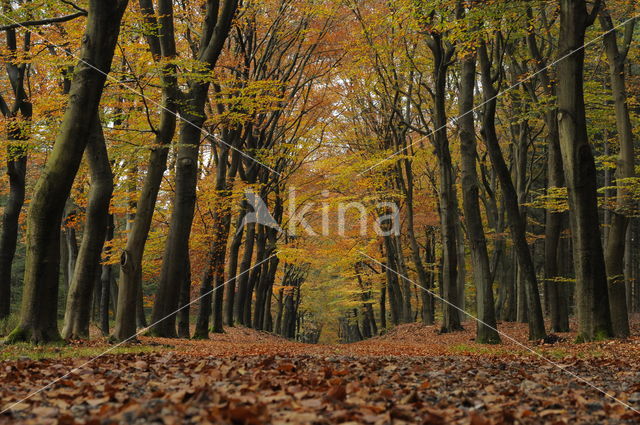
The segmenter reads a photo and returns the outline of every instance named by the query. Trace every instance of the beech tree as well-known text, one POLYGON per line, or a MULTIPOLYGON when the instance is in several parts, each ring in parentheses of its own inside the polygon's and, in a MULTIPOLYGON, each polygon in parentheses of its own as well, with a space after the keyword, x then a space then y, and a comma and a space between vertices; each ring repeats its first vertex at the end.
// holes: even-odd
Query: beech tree
POLYGON ((60 227, 50 224, 61 222, 65 203, 97 117, 98 106, 106 79, 110 69, 120 28, 120 22, 128 2, 127 0, 90 0, 89 9, 80 60, 75 69, 70 91, 69 100, 53 151, 37 184, 29 209, 27 229, 27 252, 23 295, 19 326, 7 337, 8 342, 28 341, 45 342, 60 339, 57 323, 57 313, 60 227))
POLYGON ((600 25, 605 32, 603 39, 606 54, 609 65, 611 88, 613 96, 617 130, 620 147, 616 172, 617 204, 612 216, 607 241, 605 256, 613 331, 616 337, 626 338, 630 335, 627 305, 627 292, 624 271, 626 235, 629 222, 628 216, 633 208, 633 200, 628 188, 629 184, 628 179, 635 177, 633 132, 628 105, 624 65, 630 48, 635 26, 635 19, 629 21, 625 26, 622 46, 619 47, 617 33, 614 29, 612 19, 604 4, 599 13, 599 19, 600 25))
MULTIPOLYGON (((163 265, 151 319, 152 323, 157 323, 150 331, 157 336, 176 337, 175 314, 178 307, 178 291, 180 286, 175 283, 181 281, 188 252, 190 231, 195 207, 198 164, 198 148, 200 144, 201 129, 205 119, 204 108, 211 80, 194 77, 187 81, 188 90, 180 95, 181 99, 179 113, 181 118, 178 154, 176 163, 175 192, 170 228, 163 259, 163 265)), ((223 48, 231 26, 238 4, 238 0, 226 0, 222 2, 210 0, 207 4, 206 13, 197 53, 195 59, 209 71, 214 68, 223 48)))
POLYGON ((155 137, 155 143, 150 152, 147 172, 140 195, 136 203, 136 214, 127 237, 127 244, 121 256, 121 271, 120 275, 115 328, 113 336, 116 340, 126 340, 136 333, 136 303, 142 288, 142 265, 144 249, 149 232, 160 186, 167 164, 168 150, 175 133, 178 92, 176 70, 176 65, 172 61, 176 54, 174 34, 172 1, 158 0, 158 16, 155 15, 153 4, 150 0, 141 0, 140 5, 150 29, 146 36, 147 42, 155 61, 161 62, 162 82, 162 100, 159 123, 153 130, 155 137))
POLYGON ((579 329, 579 338, 586 341, 613 336, 605 265, 598 214, 596 170, 592 149, 589 143, 585 113, 584 92, 584 51, 585 31, 595 21, 602 2, 596 1, 589 12, 586 0, 560 0, 560 17, 559 54, 562 59, 558 65, 558 117, 560 144, 569 199, 571 229, 574 253, 576 280, 576 300, 579 329))
POLYGON ((19 52, 16 28, 7 28, 6 33, 6 39, 9 56, 5 60, 8 78, 10 82, 14 97, 12 104, 8 103, 4 97, 0 96, 0 110, 7 121, 7 174, 9 178, 9 194, 4 210, 2 221, 2 229, 0 235, 0 319, 8 318, 10 311, 11 291, 12 279, 12 266, 17 244, 19 225, 19 217, 25 200, 29 129, 29 122, 32 116, 32 106, 25 88, 25 78, 30 64, 26 61, 22 62, 19 56, 29 54, 31 43, 31 34, 27 31, 24 36, 23 51, 19 52))

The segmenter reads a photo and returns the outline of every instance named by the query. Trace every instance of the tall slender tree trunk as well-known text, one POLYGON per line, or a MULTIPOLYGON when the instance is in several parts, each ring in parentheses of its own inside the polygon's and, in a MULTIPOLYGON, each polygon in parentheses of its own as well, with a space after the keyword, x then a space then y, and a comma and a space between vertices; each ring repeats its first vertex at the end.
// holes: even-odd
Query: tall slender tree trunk
POLYGON ((25 195, 27 155, 23 154, 18 157, 10 158, 7 165, 7 173, 9 177, 9 195, 4 210, 2 221, 2 230, 0 236, 0 320, 9 316, 11 304, 12 266, 17 244, 20 212, 24 203, 25 195))
POLYGON ((467 319, 467 315, 465 311, 466 306, 465 302, 466 278, 466 255, 465 236, 461 217, 457 212, 458 224, 456 227, 457 253, 458 258, 457 259, 458 268, 457 277, 457 300, 459 319, 461 322, 467 319))
MULTIPOLYGON (((189 244, 189 239, 195 208, 198 165, 198 149, 200 141, 201 128, 204 122, 204 115, 203 101, 189 102, 197 113, 184 116, 186 121, 182 123, 179 140, 180 145, 177 156, 175 183, 175 195, 172 203, 173 209, 171 216, 169 235, 165 246, 159 283, 153 307, 151 322, 153 326, 151 333, 157 336, 173 338, 177 336, 176 331, 176 311, 178 307, 179 283, 184 277, 184 270, 188 258, 189 244)), ((203 99, 207 91, 202 90, 196 97, 203 99)))
POLYGON ((482 87, 485 102, 482 127, 482 134, 494 169, 500 182, 508 219, 510 231, 519 267, 524 274, 526 295, 529 318, 529 339, 534 340, 544 338, 546 335, 535 270, 528 244, 526 238, 525 227, 518 203, 516 191, 498 141, 495 125, 496 99, 497 91, 494 86, 494 80, 485 42, 482 42, 478 50, 480 62, 482 87))
MULTIPOLYGON (((113 266, 110 264, 103 264, 102 266, 100 280, 101 278, 100 310, 100 326, 102 334, 106 337, 109 333, 109 314, 110 296, 113 274, 113 266)), ((111 214, 108 219, 106 242, 113 240, 115 227, 114 216, 111 214)), ((110 247, 104 250, 105 257, 109 258, 112 253, 110 247)), ((115 300, 114 298, 113 303, 115 308, 115 300)))
POLYGON ((248 289, 249 271, 253 254, 256 230, 256 226, 255 223, 245 223, 245 238, 243 254, 238 274, 236 276, 237 288, 235 300, 234 311, 235 320, 239 323, 246 326, 248 325, 245 320, 245 313, 246 299, 248 295, 248 289))
MULTIPOLYGON (((170 229, 165 248, 162 267, 156 296, 152 312, 152 334, 164 337, 176 337, 175 324, 179 285, 175 285, 181 278, 189 249, 189 239, 195 208, 198 173, 198 152, 202 126, 205 119, 205 107, 210 82, 197 79, 188 81, 188 92, 184 94, 185 100, 180 109, 181 116, 184 120, 180 127, 180 146, 178 150, 175 183, 175 193, 170 223, 170 229)), ((221 53, 238 5, 238 0, 226 0, 222 1, 208 0, 205 20, 197 59, 210 70, 214 68, 221 53)))
POLYGON ((464 215, 471 254, 473 278, 476 288, 476 299, 478 319, 476 341, 480 343, 499 343, 500 339, 497 328, 493 296, 491 271, 486 241, 479 202, 479 186, 476 165, 476 158, 477 154, 473 114, 472 114, 474 94, 476 61, 474 55, 469 54, 462 62, 461 69, 460 96, 460 143, 463 202, 464 215))
POLYGON ((48 159, 41 177, 38 182, 30 205, 27 223, 27 250, 23 296, 19 325, 9 336, 6 342, 29 341, 39 343, 60 339, 57 323, 57 304, 58 296, 60 227, 51 223, 61 223, 65 202, 68 197, 95 120, 107 73, 109 72, 120 27, 120 22, 127 4, 128 0, 90 0, 86 28, 82 41, 81 60, 75 68, 66 111, 53 150, 48 159))
POLYGON ((64 325, 62 335, 64 339, 84 339, 89 337, 89 328, 91 308, 92 293, 101 268, 100 259, 106 236, 109 218, 109 207, 113 190, 113 177, 109 160, 101 122, 97 114, 93 122, 93 128, 86 150, 86 156, 91 175, 91 188, 83 236, 67 298, 64 325))
POLYGON ((266 256, 266 227, 258 223, 257 228, 257 234, 255 242, 255 247, 256 255, 255 264, 247 274, 249 276, 246 287, 246 295, 244 298, 244 322, 245 326, 252 327, 252 305, 254 292, 260 281, 264 272, 264 264, 257 266, 265 260, 266 256))
POLYGON ((617 32, 613 30, 613 22, 607 10, 603 8, 599 18, 602 29, 606 31, 603 38, 606 53, 609 64, 611 87, 615 108, 616 124, 620 148, 616 172, 617 197, 616 201, 617 205, 612 214, 606 246, 605 259, 608 280, 609 298, 613 331, 616 337, 625 338, 630 335, 627 301, 626 281, 624 275, 624 262, 627 230, 629 221, 628 215, 634 205, 631 192, 623 180, 635 177, 633 132, 628 108, 624 66, 627 52, 632 41, 635 20, 630 21, 627 25, 624 44, 619 50, 617 39, 617 32))
MULTIPOLYGON (((2 218, 2 227, 0 231, 0 320, 9 316, 11 308, 12 266, 16 250, 19 227, 19 218, 25 199, 27 161, 28 156, 26 142, 29 137, 29 123, 32 117, 32 105, 29 101, 24 85, 27 71, 29 66, 26 62, 18 64, 11 60, 4 60, 8 78, 14 93, 14 101, 11 109, 1 97, 0 108, 4 116, 8 119, 7 130, 7 173, 9 180, 9 191, 2 218)), ((17 62, 18 46, 15 28, 6 31, 7 48, 9 52, 9 57, 17 62)), ((30 33, 26 32, 23 51, 28 52, 30 48, 30 33)))
POLYGON ((402 315, 402 296, 399 281, 399 273, 395 255, 395 250, 392 238, 389 234, 384 236, 386 259, 385 269, 386 281, 386 286, 389 296, 389 300, 391 320, 394 325, 397 325, 401 323, 402 315))
MULTIPOLYGON (((544 273, 547 303, 551 318, 551 330, 555 332, 569 332, 568 303, 566 285, 560 278, 561 276, 558 263, 559 255, 560 237, 565 226, 566 213, 561 213, 548 209, 546 212, 544 258, 544 273)), ((544 119, 547 130, 547 188, 561 188, 565 185, 559 138, 557 115, 557 108, 553 107, 547 110, 544 115, 544 119)), ((556 85, 549 75, 546 61, 539 49, 535 35, 532 31, 527 37, 528 48, 537 65, 540 81, 546 96, 556 96, 556 85)), ((530 20, 534 18, 530 7, 527 11, 530 20)))
POLYGON ((386 301, 387 285, 383 283, 380 292, 379 304, 380 314, 380 331, 385 332, 387 328, 387 320, 386 305, 386 301))
POLYGON ((558 116, 560 144, 568 191, 576 277, 576 298, 578 317, 578 339, 588 341, 612 336, 612 328, 604 257, 599 222, 597 200, 597 173, 591 147, 589 143, 586 123, 583 82, 584 78, 584 42, 586 28, 592 24, 600 2, 596 2, 595 8, 591 15, 587 11, 586 0, 560 0, 560 18, 559 55, 564 58, 558 63, 558 116))
POLYGON ((449 62, 453 54, 453 48, 445 48, 441 35, 435 34, 426 40, 434 58, 434 70, 433 74, 434 84, 434 97, 433 125, 437 129, 434 136, 435 140, 434 144, 439 166, 439 201, 443 257, 442 282, 442 294, 445 301, 443 305, 443 322, 441 328, 441 332, 450 332, 461 330, 460 317, 457 307, 459 303, 458 296, 458 252, 456 234, 456 228, 458 224, 456 195, 449 143, 446 131, 447 118, 445 101, 446 97, 446 79, 449 62))
POLYGON ((633 245, 633 225, 632 227, 633 222, 631 220, 627 228, 625 242, 624 269, 625 287, 626 285, 627 310, 629 314, 634 313, 633 294, 633 276, 634 254, 632 243, 633 245))
POLYGON ((220 251, 218 256, 216 256, 214 274, 214 287, 212 307, 213 308, 212 323, 212 332, 217 333, 221 333, 225 330, 223 329, 224 321, 224 287, 226 282, 225 277, 225 268, 227 241, 229 236, 231 216, 229 211, 223 218, 222 225, 221 246, 220 251))
POLYGON ((278 292, 277 301, 276 319, 273 331, 275 334, 282 335, 282 324, 283 310, 284 292, 284 288, 280 288, 278 292))
POLYGON ((159 125, 155 132, 155 141, 149 157, 147 171, 136 207, 136 214, 127 237, 127 243, 122 253, 115 327, 113 338, 120 341, 133 337, 136 333, 137 315, 137 302, 138 294, 141 290, 142 268, 142 259, 162 179, 167 166, 168 149, 176 130, 176 115, 177 80, 175 76, 176 68, 170 61, 176 54, 174 35, 172 2, 168 0, 158 0, 158 20, 156 22, 151 0, 140 0, 141 8, 144 12, 149 26, 158 28, 158 36, 146 36, 149 46, 155 60, 162 58, 168 61, 162 68, 163 91, 159 125))
POLYGON ((212 225, 213 235, 208 254, 208 264, 203 273, 201 288, 200 308, 196 324, 195 338, 208 338, 209 317, 213 308, 214 316, 213 331, 219 333, 223 332, 222 313, 222 308, 224 289, 224 267, 226 250, 230 227, 230 217, 231 213, 229 201, 233 183, 233 179, 237 170, 239 160, 238 155, 234 153, 232 166, 227 177, 227 163, 230 150, 228 146, 221 146, 218 163, 215 189, 217 194, 214 206, 212 225))
POLYGON ((75 225, 74 223, 77 218, 77 214, 76 207, 72 199, 68 199, 65 206, 63 239, 64 239, 64 253, 63 257, 65 261, 62 265, 66 270, 66 273, 63 273, 64 281, 64 289, 67 293, 74 274, 78 255, 78 248, 75 225))
MULTIPOLYGON (((270 300, 268 295, 271 291, 272 282, 271 278, 275 276, 275 269, 277 268, 279 261, 277 256, 273 256, 270 260, 263 263, 263 270, 261 274, 259 282, 256 288, 256 298, 254 315, 253 320, 253 328, 259 330, 265 330, 265 322, 267 307, 267 302, 270 300)), ((268 247, 265 253, 265 258, 269 258, 273 252, 272 248, 268 247)))
POLYGON ((227 326, 234 326, 234 309, 236 293, 236 281, 239 252, 240 247, 242 243, 242 239, 244 226, 242 225, 246 211, 247 206, 246 201, 243 200, 241 210, 239 214, 235 228, 236 232, 233 237, 231 244, 230 244, 227 268, 228 281, 226 285, 225 308, 225 321, 227 326))
POLYGON ((425 227, 425 263, 429 269, 428 274, 428 283, 426 287, 428 290, 422 290, 421 293, 422 307, 421 314, 422 322, 427 325, 433 325, 435 321, 435 299, 432 292, 435 287, 436 265, 436 235, 433 227, 425 227))

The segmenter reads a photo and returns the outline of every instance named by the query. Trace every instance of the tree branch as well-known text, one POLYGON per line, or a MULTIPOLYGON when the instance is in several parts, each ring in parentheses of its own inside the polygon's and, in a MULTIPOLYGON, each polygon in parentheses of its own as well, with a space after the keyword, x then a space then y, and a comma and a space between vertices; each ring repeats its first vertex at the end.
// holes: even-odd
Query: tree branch
POLYGON ((77 12, 77 13, 66 15, 65 16, 36 20, 26 21, 21 23, 15 22, 15 23, 3 26, 0 26, 0 31, 4 31, 24 27, 49 25, 54 23, 58 23, 65 22, 75 19, 82 16, 87 16, 87 12, 77 12))

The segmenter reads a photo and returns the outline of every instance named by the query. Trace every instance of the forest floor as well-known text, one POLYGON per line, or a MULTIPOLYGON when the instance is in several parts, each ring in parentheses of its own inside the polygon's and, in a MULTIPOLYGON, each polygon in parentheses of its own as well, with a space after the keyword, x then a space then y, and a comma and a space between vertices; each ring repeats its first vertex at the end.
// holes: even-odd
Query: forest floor
POLYGON ((436 328, 417 324, 403 325, 382 336, 354 344, 332 345, 313 345, 291 342, 273 335, 242 328, 232 328, 205 341, 180 340, 142 337, 140 344, 121 347, 106 355, 93 359, 109 347, 104 340, 73 343, 65 347, 1 347, 0 360, 0 405, 3 410, 58 378, 57 382, 0 415, 0 423, 45 424, 147 424, 222 423, 245 424, 313 424, 336 423, 369 424, 509 424, 640 423, 640 393, 640 321, 634 320, 633 337, 628 340, 573 344, 574 334, 561 334, 553 344, 527 342, 527 325, 501 322, 499 330, 523 343, 524 347, 504 338, 501 345, 487 346, 474 343, 474 324, 468 321, 463 332, 439 335, 436 328), (619 400, 607 397, 594 386, 619 400))

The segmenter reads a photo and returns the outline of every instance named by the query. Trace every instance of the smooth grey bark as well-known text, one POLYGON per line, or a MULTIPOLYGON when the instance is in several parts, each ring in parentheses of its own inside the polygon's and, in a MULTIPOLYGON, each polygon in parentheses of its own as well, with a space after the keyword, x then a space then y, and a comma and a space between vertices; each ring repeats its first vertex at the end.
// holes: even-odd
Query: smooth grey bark
POLYGON ((529 318, 529 339, 534 340, 545 338, 546 333, 534 266, 526 238, 525 227, 518 203, 517 195, 511 176, 500 147, 495 127, 496 99, 497 91, 493 84, 497 79, 491 71, 491 64, 487 51, 486 42, 482 41, 478 49, 483 95, 485 103, 482 120, 482 134, 491 162, 500 182, 510 230, 519 267, 524 274, 526 296, 529 318))
POLYGON ((222 310, 224 287, 225 257, 230 228, 231 213, 229 200, 239 160, 238 155, 234 152, 231 166, 227 172, 230 148, 226 145, 221 145, 218 157, 218 165, 216 171, 216 179, 215 190, 217 194, 216 201, 213 207, 211 228, 213 232, 207 257, 207 265, 202 275, 200 293, 201 297, 194 338, 204 339, 208 338, 209 328, 209 316, 214 312, 212 331, 216 333, 223 333, 222 310))
POLYGON ((226 274, 229 278, 226 285, 225 306, 225 322, 227 326, 234 326, 234 311, 236 291, 237 271, 239 254, 239 250, 242 243, 242 239, 244 231, 244 227, 242 224, 246 213, 247 205, 246 200, 243 200, 240 212, 237 219, 235 228, 236 230, 229 248, 229 253, 228 257, 226 274))
POLYGON ((627 101, 627 94, 624 67, 628 51, 632 41, 635 24, 635 20, 631 20, 626 26, 622 50, 618 46, 617 31, 613 30, 613 22, 607 9, 603 8, 599 15, 599 20, 604 33, 603 40, 609 66, 609 72, 615 110, 616 122, 619 144, 619 152, 616 171, 616 209, 612 211, 606 246, 605 259, 608 281, 609 298, 613 331, 616 337, 625 338, 630 335, 629 321, 627 305, 627 294, 624 267, 626 236, 629 220, 628 215, 634 207, 633 196, 627 187, 628 183, 623 180, 635 177, 633 131, 627 101))
POLYGON ((256 266, 264 261, 266 257, 266 227, 258 223, 256 235, 255 246, 256 257, 254 265, 248 273, 249 276, 246 287, 246 294, 244 297, 244 322, 245 326, 252 327, 252 305, 254 292, 264 273, 264 263, 260 266, 256 266))
POLYGON ((53 150, 48 159, 42 174, 36 186, 29 210, 27 222, 27 250, 23 296, 19 324, 9 336, 7 342, 28 341, 42 343, 60 339, 57 323, 57 304, 58 296, 60 227, 51 223, 61 223, 65 202, 68 197, 92 128, 95 120, 107 73, 109 72, 120 28, 120 22, 127 4, 128 0, 90 0, 88 17, 80 55, 81 59, 74 71, 67 107, 53 150))
POLYGON ((191 263, 188 258, 187 260, 184 279, 180 287, 179 297, 180 296, 179 304, 180 310, 178 314, 178 323, 177 330, 179 338, 184 338, 188 339, 190 336, 189 317, 190 311, 190 301, 191 279, 191 263))
POLYGON ((245 320, 246 316, 245 313, 246 299, 248 291, 249 271, 254 250, 256 231, 256 227, 255 223, 245 223, 245 238, 243 255, 240 264, 238 274, 236 278, 237 286, 234 308, 234 313, 235 321, 246 326, 248 325, 245 320))
POLYGON ((64 242, 62 246, 63 254, 60 258, 66 260, 61 264, 64 269, 63 276, 64 289, 67 293, 74 274, 79 251, 75 226, 74 222, 77 218, 77 210, 73 200, 69 198, 66 203, 63 223, 64 227, 62 238, 64 242))
POLYGON ((132 337, 136 334, 137 315, 137 299, 142 283, 142 259, 162 179, 167 166, 168 150, 175 133, 176 123, 177 80, 175 76, 176 66, 169 61, 176 56, 174 35, 172 2, 168 0, 158 0, 158 17, 156 18, 151 0, 140 0, 140 5, 148 25, 152 28, 157 28, 157 34, 149 34, 146 39, 155 61, 163 59, 166 61, 162 68, 162 106, 158 128, 154 129, 155 141, 149 157, 147 170, 141 192, 136 204, 136 214, 127 237, 127 244, 121 256, 121 264, 115 328, 112 339, 122 341, 132 337))
MULTIPOLYGON (((567 214, 547 209, 545 223, 544 273, 545 283, 545 294, 551 318, 551 332, 569 332, 568 295, 566 289, 566 284, 562 281, 558 261, 560 254, 560 237, 565 227, 566 218, 567 214)), ((564 187, 564 174, 560 147, 557 116, 557 107, 552 106, 544 114, 544 121, 547 128, 547 189, 564 187)), ((531 31, 527 36, 528 49, 535 61, 540 82, 546 96, 551 97, 556 97, 556 82, 551 79, 547 67, 547 62, 540 50, 535 34, 531 31)), ((533 19, 532 9, 528 8, 527 12, 529 19, 533 19)))
POLYGON ((433 325, 435 321, 435 299, 432 292, 435 287, 436 249, 436 230, 431 226, 425 228, 425 256, 424 258, 425 264, 428 268, 428 284, 424 287, 429 290, 421 290, 421 319, 424 324, 429 325, 433 325))
POLYGON ((68 292, 62 337, 66 339, 84 339, 89 337, 89 328, 91 308, 91 302, 96 280, 99 276, 100 267, 100 259, 106 236, 109 217, 109 207, 113 190, 113 177, 109 160, 101 122, 97 115, 93 122, 93 129, 85 152, 85 156, 89 166, 91 178, 91 186, 82 241, 75 264, 75 268, 68 292))
POLYGON ((459 308, 458 312, 460 321, 462 322, 467 319, 467 315, 465 311, 466 270, 467 266, 466 261, 466 257, 465 234, 461 216, 457 212, 458 224, 456 227, 457 253, 458 258, 457 261, 458 266, 457 281, 457 305, 459 308))
MULTIPOLYGON (((279 258, 275 254, 278 232, 276 228, 264 227, 265 237, 266 235, 264 256, 265 262, 261 265, 262 269, 259 280, 256 287, 256 298, 254 315, 253 320, 253 328, 259 330, 267 330, 269 326, 267 322, 271 320, 270 305, 272 289, 276 273, 279 263, 279 258)), ((274 219, 280 224, 282 220, 283 210, 283 205, 282 200, 278 191, 276 191, 276 197, 274 205, 274 219)))
POLYGON ((389 299, 391 322, 395 325, 402 323, 403 302, 402 293, 399 283, 399 276, 401 276, 396 260, 395 249, 392 237, 388 235, 383 236, 384 244, 384 249, 386 256, 385 272, 386 280, 386 288, 389 295, 388 299, 389 299))
POLYGON ((492 278, 485 234, 479 202, 479 186, 476 165, 477 151, 473 113, 475 78, 476 63, 475 54, 469 54, 462 60, 459 102, 460 143, 463 205, 464 215, 471 254, 473 279, 476 287, 476 302, 478 319, 476 341, 480 343, 499 343, 500 339, 497 328, 492 286, 492 278))
POLYGON ((376 322, 372 304, 371 287, 371 282, 366 282, 363 276, 363 263, 359 262, 354 265, 354 269, 359 287, 361 292, 361 299, 363 303, 364 318, 363 323, 363 330, 367 338, 368 337, 376 336, 378 333, 378 328, 376 322))
POLYGON ((282 325, 283 310, 284 288, 280 288, 278 292, 278 296, 276 298, 277 307, 276 312, 276 318, 273 331, 276 334, 281 335, 282 331, 281 329, 282 325))
MULTIPOLYGON (((183 95, 184 99, 179 108, 183 121, 180 126, 180 134, 176 165, 175 188, 169 235, 166 242, 158 288, 153 308, 151 321, 154 325, 150 332, 156 336, 169 337, 176 337, 175 312, 177 308, 179 283, 189 250, 189 238, 194 214, 198 173, 198 150, 200 142, 201 129, 205 119, 205 112, 204 108, 210 84, 209 79, 195 78, 188 81, 188 90, 183 95)), ((215 67, 228 35, 238 4, 238 0, 226 0, 222 1, 208 0, 205 22, 203 26, 199 51, 196 59, 209 71, 215 67)))
POLYGON ((456 228, 458 224, 458 215, 452 163, 447 134, 446 97, 446 82, 448 66, 455 50, 451 47, 445 47, 445 42, 440 34, 434 33, 427 40, 427 44, 432 53, 434 61, 433 67, 434 90, 433 126, 437 130, 434 135, 434 145, 439 167, 439 208, 441 227, 443 257, 442 280, 442 295, 444 299, 441 332, 450 332, 461 330, 460 317, 458 307, 458 252, 456 234, 456 228))
MULTIPOLYGON (((106 336, 109 334, 109 315, 110 295, 113 277, 113 270, 114 266, 110 264, 103 264, 100 278, 101 282, 100 305, 100 310, 99 314, 100 318, 100 328, 103 335, 106 336)), ((106 242, 113 240, 115 227, 114 216, 111 214, 108 219, 106 242)), ((104 250, 104 255, 107 259, 112 255, 112 251, 110 247, 104 250)), ((115 299, 113 299, 113 304, 115 309, 115 299)))
POLYGON ((563 59, 558 64, 558 116, 560 144, 568 192, 576 278, 576 298, 578 321, 578 340, 587 341, 611 337, 613 333, 610 311, 607 280, 598 213, 597 198, 597 173, 592 149, 589 142, 585 112, 584 91, 584 49, 585 31, 593 23, 601 2, 596 0, 592 13, 588 13, 586 0, 560 0, 560 17, 559 54, 563 59))

